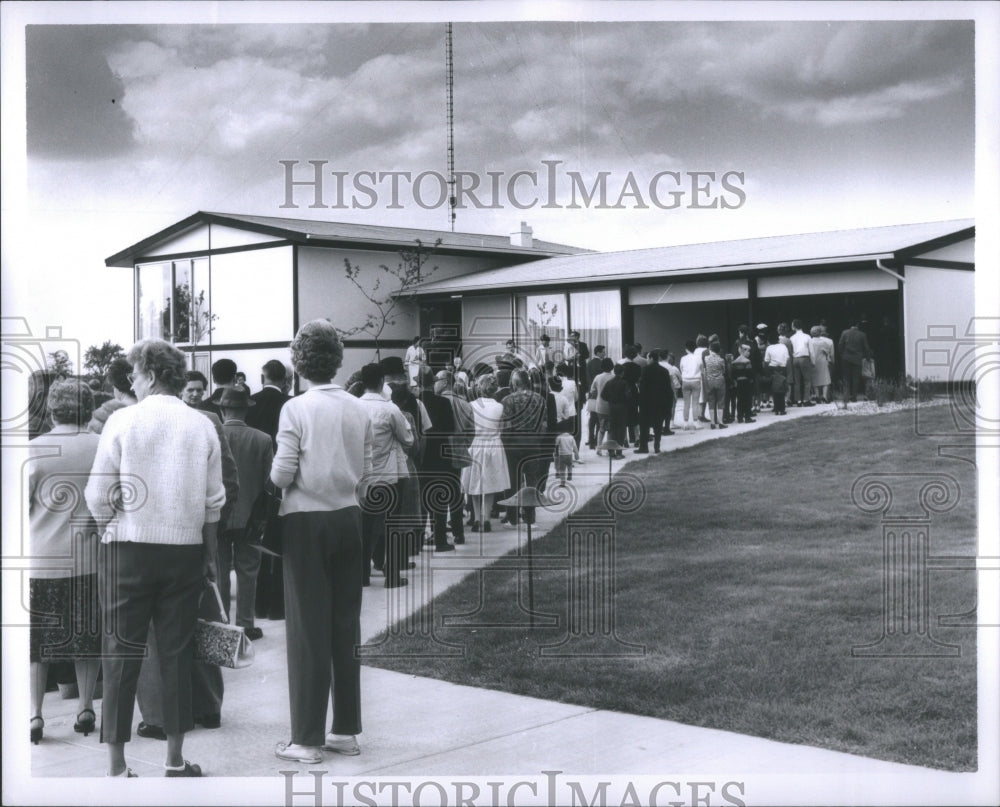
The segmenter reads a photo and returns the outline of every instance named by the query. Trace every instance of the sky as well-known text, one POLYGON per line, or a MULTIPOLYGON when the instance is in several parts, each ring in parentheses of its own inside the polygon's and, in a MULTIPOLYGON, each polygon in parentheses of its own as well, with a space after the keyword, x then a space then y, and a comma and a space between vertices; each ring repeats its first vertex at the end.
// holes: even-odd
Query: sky
MULTIPOLYGON (((454 168, 487 183, 491 172, 502 180, 499 204, 457 210, 455 229, 505 236, 526 220, 537 238, 605 251, 781 234, 976 217, 978 224, 977 307, 995 315, 997 235, 1000 5, 988 3, 656 3, 440 4, 7 2, 0 3, 2 104, 2 234, 0 264, 4 334, 45 338, 77 355, 107 339, 129 347, 133 339, 132 271, 104 266, 105 258, 200 210, 448 230, 448 208, 389 193, 356 194, 345 209, 311 207, 312 191, 294 188, 289 208, 283 161, 296 163, 303 179, 310 161, 321 161, 327 177, 323 203, 333 205, 333 171, 352 181, 367 172, 447 173, 445 21, 454 20, 454 168), (522 174, 510 198, 505 185, 522 171, 545 175, 550 164, 558 181, 521 210, 530 190, 522 174), (572 204, 573 175, 588 189, 603 175, 609 204, 572 204), (653 204, 652 183, 664 201, 680 200, 675 207, 653 204)), ((4 480, 11 487, 21 471, 5 435, 4 480)), ((4 384, 4 417, 26 397, 4 384)), ((4 508, 4 535, 18 535, 15 508, 4 508)))
MULTIPOLYGON (((974 26, 972 20, 784 21, 762 17, 747 21, 459 21, 454 24, 454 168, 481 184, 456 212, 455 230, 506 235, 527 221, 538 239, 609 250, 974 216, 974 26), (607 197, 585 195, 603 175, 607 197), (518 171, 537 173, 536 189, 518 171)), ((5 229, 23 237, 16 252, 4 245, 5 286, 14 285, 16 302, 38 326, 59 325, 78 334, 83 345, 132 340, 131 281, 129 270, 103 268, 106 257, 199 210, 449 229, 448 205, 440 201, 448 168, 444 16, 433 22, 312 23, 314 7, 276 5, 266 24, 218 21, 234 4, 214 4, 214 21, 190 23, 191 15, 145 14, 133 3, 122 24, 78 24, 102 16, 57 4, 47 13, 33 13, 23 29, 25 91, 22 123, 24 203, 5 229), (435 172, 416 188, 404 178, 394 199, 389 180, 364 179, 363 172, 435 172), (323 161, 322 209, 312 188, 287 185, 316 176, 309 161, 323 161), (40 278, 50 291, 43 305, 33 298, 40 278), (344 193, 337 195, 334 171, 346 176, 344 193), (352 191, 354 181, 375 187, 372 193, 352 191)))

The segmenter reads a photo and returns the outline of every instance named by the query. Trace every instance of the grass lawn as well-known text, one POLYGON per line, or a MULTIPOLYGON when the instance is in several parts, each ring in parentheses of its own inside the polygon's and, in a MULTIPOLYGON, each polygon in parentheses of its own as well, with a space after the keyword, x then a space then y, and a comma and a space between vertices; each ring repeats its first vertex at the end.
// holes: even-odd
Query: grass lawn
MULTIPOLYGON (((970 571, 930 571, 929 598, 932 636, 961 649, 955 657, 860 658, 852 656, 851 647, 876 641, 882 634, 882 516, 861 511, 850 501, 853 482, 865 473, 945 473, 958 482, 962 501, 951 511, 932 515, 930 555, 971 556, 976 552, 976 473, 971 463, 937 456, 938 439, 915 436, 912 411, 867 417, 806 418, 663 455, 628 467, 646 486, 646 501, 636 511, 616 516, 616 629, 619 639, 645 647, 640 656, 553 658, 541 654, 539 648, 566 638, 570 572, 558 568, 534 572, 535 611, 558 616, 558 626, 526 628, 527 616, 516 606, 518 590, 526 601, 526 581, 501 560, 493 572, 471 576, 433 601, 431 614, 437 638, 465 646, 462 659, 416 658, 435 646, 415 636, 394 637, 379 650, 385 655, 365 663, 405 672, 564 702, 633 713, 948 770, 968 771, 976 769, 976 649, 974 628, 938 626, 937 616, 969 612, 976 604, 975 574, 970 571)), ((564 523, 533 544, 539 566, 568 550, 564 523)), ((948 418, 948 406, 925 409, 929 421, 948 418)), ((591 517, 605 512, 599 497, 580 511, 591 517)), ((899 514, 919 515, 916 496, 909 496, 899 514)))

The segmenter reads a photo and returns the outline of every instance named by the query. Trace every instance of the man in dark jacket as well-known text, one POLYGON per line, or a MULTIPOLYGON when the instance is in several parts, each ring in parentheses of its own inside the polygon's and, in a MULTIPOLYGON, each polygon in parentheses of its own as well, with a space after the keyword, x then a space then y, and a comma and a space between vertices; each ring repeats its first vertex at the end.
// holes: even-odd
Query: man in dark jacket
POLYGON ((276 436, 280 411, 290 397, 287 393, 287 373, 285 365, 277 360, 270 360, 263 365, 261 375, 262 387, 261 391, 252 395, 253 405, 247 415, 246 424, 266 433, 271 437, 273 446, 276 447, 276 436))
POLYGON ((435 372, 430 366, 422 366, 419 373, 420 398, 431 421, 431 427, 424 432, 425 446, 420 472, 421 505, 429 510, 433 526, 434 550, 438 552, 454 551, 455 547, 447 541, 446 526, 450 512, 452 532, 456 539, 464 537, 464 527, 462 519, 462 496, 458 470, 453 463, 452 441, 456 430, 452 401, 434 393, 435 372), (434 492, 438 490, 447 491, 447 496, 434 492))
POLYGON ((847 393, 851 402, 856 402, 857 394, 864 391, 865 387, 862 375, 862 361, 872 357, 872 352, 867 338, 859 323, 853 325, 841 334, 838 348, 838 360, 846 376, 847 393))
POLYGON ((673 391, 669 373, 659 362, 659 352, 650 351, 648 364, 642 368, 639 385, 640 446, 635 452, 641 454, 648 453, 649 432, 652 425, 655 454, 660 452, 661 436, 663 432, 663 424, 673 407, 673 391))
MULTIPOLYGON (((516 370, 511 375, 511 392, 503 399, 502 435, 511 481, 511 489, 514 494, 525 485, 537 488, 545 469, 540 470, 541 461, 551 459, 551 451, 547 455, 545 435, 548 418, 548 406, 545 398, 531 389, 529 374, 523 370, 516 370)), ((534 508, 523 508, 523 517, 529 523, 534 523, 534 508)), ((508 508, 507 521, 512 524, 517 524, 517 508, 508 508)))

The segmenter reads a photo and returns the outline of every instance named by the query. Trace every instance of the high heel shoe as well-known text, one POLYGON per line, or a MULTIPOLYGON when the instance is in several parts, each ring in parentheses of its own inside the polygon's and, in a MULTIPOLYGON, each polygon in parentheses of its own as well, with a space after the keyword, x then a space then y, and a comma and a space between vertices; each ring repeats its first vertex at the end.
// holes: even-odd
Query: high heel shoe
POLYGON ((84 709, 77 715, 77 719, 73 729, 78 733, 82 733, 85 737, 95 730, 96 720, 96 713, 91 709, 84 709))
POLYGON ((43 737, 44 720, 40 715, 32 717, 30 721, 31 725, 30 730, 30 739, 32 743, 37 745, 43 737), (37 720, 38 725, 35 724, 37 720))

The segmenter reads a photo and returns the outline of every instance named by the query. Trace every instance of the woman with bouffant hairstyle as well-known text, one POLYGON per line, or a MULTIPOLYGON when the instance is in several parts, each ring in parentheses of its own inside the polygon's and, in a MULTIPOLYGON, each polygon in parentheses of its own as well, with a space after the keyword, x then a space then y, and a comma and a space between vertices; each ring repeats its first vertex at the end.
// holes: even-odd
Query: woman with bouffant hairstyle
POLYGON ((324 750, 353 756, 361 753, 355 736, 361 732, 360 665, 354 650, 360 639, 360 616, 362 593, 362 522, 359 501, 361 483, 372 471, 372 431, 366 405, 331 380, 343 362, 343 345, 329 320, 312 320, 301 327, 290 347, 294 368, 306 390, 281 408, 271 481, 284 492, 279 513, 284 517, 283 571, 291 732, 290 741, 278 743, 274 751, 280 759, 311 764, 322 762, 324 750), (326 732, 327 705, 331 695, 332 676, 333 712, 331 728, 326 732))
POLYGON ((104 693, 101 735, 109 750, 109 776, 133 776, 125 762, 125 743, 130 740, 137 682, 151 623, 155 630, 163 692, 163 728, 167 737, 166 777, 201 776, 201 769, 182 758, 184 734, 193 728, 192 691, 192 643, 204 581, 216 579, 216 530, 226 495, 223 484, 220 441, 211 420, 182 402, 178 396, 185 383, 185 356, 165 341, 151 339, 138 342, 127 355, 132 366, 131 381, 138 403, 116 412, 105 424, 86 490, 87 504, 103 531, 98 582, 104 621, 103 654, 104 693))

